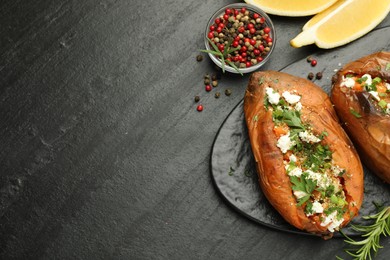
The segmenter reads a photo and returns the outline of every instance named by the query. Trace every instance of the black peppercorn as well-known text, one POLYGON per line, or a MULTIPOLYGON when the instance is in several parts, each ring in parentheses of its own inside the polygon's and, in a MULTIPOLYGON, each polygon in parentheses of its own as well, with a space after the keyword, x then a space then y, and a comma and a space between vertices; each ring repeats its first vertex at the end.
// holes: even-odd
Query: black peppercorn
POLYGON ((203 60, 203 56, 201 55, 197 55, 196 58, 197 61, 199 62, 203 60))
POLYGON ((200 101, 200 97, 199 96, 195 96, 194 100, 195 102, 199 102, 200 101))
POLYGON ((310 56, 307 57, 307 62, 309 62, 309 63, 314 59, 310 56))
POLYGON ((321 79, 323 75, 322 76, 322 72, 317 72, 316 75, 316 79, 320 80, 321 79))
POLYGON ((220 92, 216 92, 215 94, 215 98, 219 98, 220 96, 220 92))
POLYGON ((204 80, 204 84, 207 85, 211 84, 210 83, 210 79, 209 78, 205 78, 204 80))
POLYGON ((225 95, 228 96, 229 96, 233 93, 232 92, 230 89, 226 89, 225 91, 225 95))
POLYGON ((307 77, 310 81, 311 80, 314 78, 314 74, 311 72, 310 72, 307 77))
POLYGON ((219 71, 215 73, 212 75, 212 80, 220 80, 222 76, 221 72, 219 71))

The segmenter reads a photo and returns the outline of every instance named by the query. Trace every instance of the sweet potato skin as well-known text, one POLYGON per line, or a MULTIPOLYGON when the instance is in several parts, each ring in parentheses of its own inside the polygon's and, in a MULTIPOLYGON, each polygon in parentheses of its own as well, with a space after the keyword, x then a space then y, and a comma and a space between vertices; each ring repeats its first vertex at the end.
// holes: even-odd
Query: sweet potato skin
POLYGON ((343 76, 349 73, 355 73, 360 75, 368 73, 374 77, 380 77, 383 79, 390 80, 390 69, 387 67, 390 62, 390 52, 379 52, 363 57, 346 65, 334 76, 331 94, 331 99, 342 124, 351 139, 354 143, 364 164, 383 180, 387 183, 390 183, 390 116, 382 113, 374 109, 369 99, 365 98, 360 94, 349 88, 340 86, 343 76), (350 111, 352 109, 358 113, 363 117, 359 118, 355 117, 350 111))
POLYGON ((277 139, 273 131, 274 125, 272 118, 272 111, 266 110, 264 106, 265 92, 266 87, 270 87, 279 92, 296 90, 302 95, 301 102, 303 106, 301 112, 303 121, 308 122, 320 132, 325 130, 329 133, 326 138, 333 153, 333 158, 336 164, 346 169, 348 173, 344 180, 345 186, 344 190, 351 201, 356 201, 355 206, 350 203, 349 210, 344 216, 343 227, 357 214, 363 199, 363 170, 358 156, 349 139, 339 124, 336 115, 329 98, 323 90, 308 80, 300 78, 284 73, 274 71, 254 72, 250 78, 244 100, 244 112, 252 149, 256 163, 257 171, 261 188, 268 200, 287 222, 301 230, 325 236, 331 236, 328 230, 306 216, 302 207, 298 207, 292 191, 292 186, 283 164, 283 154, 276 145, 277 139))

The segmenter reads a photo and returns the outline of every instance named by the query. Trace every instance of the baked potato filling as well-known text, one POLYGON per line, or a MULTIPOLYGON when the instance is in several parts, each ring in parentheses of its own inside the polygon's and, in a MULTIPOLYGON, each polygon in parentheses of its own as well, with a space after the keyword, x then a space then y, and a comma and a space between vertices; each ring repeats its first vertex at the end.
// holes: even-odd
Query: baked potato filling
POLYGON ((306 215, 314 221, 325 227, 331 232, 338 229, 344 220, 343 216, 348 208, 348 204, 345 193, 343 189, 343 176, 347 172, 332 161, 332 152, 326 142, 327 131, 317 132, 311 125, 302 121, 301 114, 302 105, 300 102, 301 96, 296 93, 292 93, 285 91, 281 94, 277 92, 272 88, 268 87, 266 90, 266 96, 264 101, 265 109, 272 111, 274 126, 273 132, 275 133, 277 141, 276 145, 280 149, 283 154, 286 173, 289 177, 292 188, 292 194, 296 199, 298 207, 302 207, 306 215))
POLYGON ((390 115, 390 83, 384 79, 379 77, 373 77, 369 74, 360 75, 349 73, 342 77, 342 81, 340 85, 341 87, 345 86, 345 87, 353 90, 356 92, 364 92, 368 93, 370 97, 370 101, 374 104, 376 108, 384 114, 390 115))

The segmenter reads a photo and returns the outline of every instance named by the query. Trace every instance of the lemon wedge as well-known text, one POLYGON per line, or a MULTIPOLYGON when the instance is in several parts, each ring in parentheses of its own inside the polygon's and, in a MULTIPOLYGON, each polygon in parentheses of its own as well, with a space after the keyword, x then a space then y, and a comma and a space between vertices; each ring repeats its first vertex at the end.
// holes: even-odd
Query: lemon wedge
POLYGON ((329 8, 311 18, 304 26, 302 32, 289 42, 295 48, 315 43, 318 47, 326 49, 337 47, 348 43, 364 35, 373 29, 386 17, 390 10, 390 0, 373 0, 369 1, 365 0, 340 0, 329 8))
POLYGON ((329 7, 338 0, 245 0, 246 3, 254 5, 258 7, 267 13, 282 16, 307 16, 319 13, 329 7))

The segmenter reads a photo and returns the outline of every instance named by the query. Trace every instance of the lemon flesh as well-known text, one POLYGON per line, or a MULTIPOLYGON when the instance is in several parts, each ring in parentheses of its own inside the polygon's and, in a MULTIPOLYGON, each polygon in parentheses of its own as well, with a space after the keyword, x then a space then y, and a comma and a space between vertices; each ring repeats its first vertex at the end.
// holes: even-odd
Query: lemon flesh
POLYGON ((369 1, 363 0, 342 0, 323 12, 316 15, 307 23, 305 25, 302 32, 289 43, 295 48, 315 43, 318 47, 327 49, 337 47, 348 43, 364 35, 373 29, 386 17, 390 10, 390 0, 373 0, 369 1))
POLYGON ((265 12, 271 14, 282 16, 307 16, 319 13, 329 7, 338 0, 245 0, 246 3, 254 5, 260 8, 265 12))

